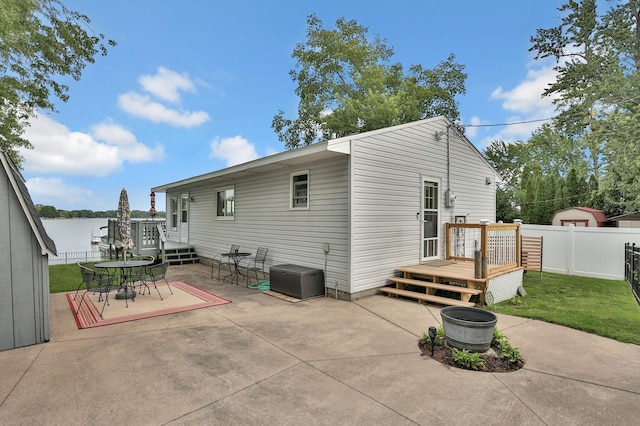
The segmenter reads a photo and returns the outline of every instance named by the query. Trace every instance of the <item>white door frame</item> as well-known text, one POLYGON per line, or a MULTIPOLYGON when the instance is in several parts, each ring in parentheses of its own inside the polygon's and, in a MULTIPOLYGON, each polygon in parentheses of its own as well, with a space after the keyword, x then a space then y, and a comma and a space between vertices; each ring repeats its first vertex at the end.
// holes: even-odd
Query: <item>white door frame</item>
POLYGON ((180 243, 189 243, 189 229, 188 225, 189 217, 189 203, 190 201, 188 193, 183 193, 180 197, 179 209, 180 231, 180 243))
POLYGON ((440 244, 441 225, 440 220, 441 217, 440 210, 442 195, 441 179, 424 176, 421 176, 421 199, 420 203, 421 207, 421 222, 420 231, 421 235, 420 240, 421 245, 420 250, 421 261, 426 261, 440 259, 440 253, 441 249, 440 244), (426 232, 430 236, 425 236, 426 232))

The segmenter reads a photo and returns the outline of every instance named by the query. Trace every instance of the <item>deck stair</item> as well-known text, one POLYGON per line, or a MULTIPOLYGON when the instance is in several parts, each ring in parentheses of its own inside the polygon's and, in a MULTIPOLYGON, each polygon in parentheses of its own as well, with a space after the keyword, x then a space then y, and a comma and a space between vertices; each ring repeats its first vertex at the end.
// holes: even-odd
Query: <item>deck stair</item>
POLYGON ((194 247, 190 245, 179 245, 171 246, 167 244, 164 254, 167 261, 171 264, 190 264, 199 262, 199 258, 194 247))
POLYGON ((418 279, 415 277, 411 278, 399 277, 392 277, 387 280, 394 283, 396 287, 383 287, 378 290, 391 296, 392 295, 415 299, 421 302, 431 302, 444 305, 473 307, 475 303, 470 301, 471 296, 476 295, 482 295, 483 291, 478 289, 434 282, 425 278, 418 279), (448 294, 458 294, 458 299, 451 297, 439 296, 435 294, 437 290, 449 292, 448 294), (424 292, 408 290, 409 286, 424 288, 424 292))

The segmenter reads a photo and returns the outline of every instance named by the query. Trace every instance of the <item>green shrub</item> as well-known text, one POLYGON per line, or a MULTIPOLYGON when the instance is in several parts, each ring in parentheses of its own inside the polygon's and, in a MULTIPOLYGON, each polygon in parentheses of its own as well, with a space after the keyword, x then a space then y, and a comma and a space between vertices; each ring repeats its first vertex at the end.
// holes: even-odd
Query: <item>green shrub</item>
POLYGON ((514 364, 520 364, 524 362, 524 359, 518 348, 513 348, 508 341, 503 341, 499 343, 499 348, 501 352, 500 354, 500 358, 505 359, 514 364))
POLYGON ((478 370, 484 368, 486 363, 479 353, 469 351, 465 349, 463 350, 459 350, 453 347, 452 352, 454 362, 463 368, 468 369, 478 370))

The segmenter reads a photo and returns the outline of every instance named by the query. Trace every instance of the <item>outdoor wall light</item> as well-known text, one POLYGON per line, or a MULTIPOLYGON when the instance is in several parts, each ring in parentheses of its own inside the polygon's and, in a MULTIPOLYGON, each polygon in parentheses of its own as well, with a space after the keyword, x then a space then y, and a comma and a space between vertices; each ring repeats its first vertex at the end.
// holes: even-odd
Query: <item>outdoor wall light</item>
POLYGON ((491 185, 492 183, 492 179, 490 177, 486 177, 486 182, 485 180, 486 185, 491 185))
POLYGON ((435 326, 430 326, 428 330, 428 334, 430 338, 431 344, 431 355, 433 358, 434 353, 434 349, 435 339, 437 335, 437 330, 435 326))
POLYGON ((441 141, 445 133, 444 131, 436 131, 435 133, 435 137, 436 141, 441 141))
POLYGON ((195 197, 191 196, 190 197, 190 202, 193 203, 195 202, 195 197))

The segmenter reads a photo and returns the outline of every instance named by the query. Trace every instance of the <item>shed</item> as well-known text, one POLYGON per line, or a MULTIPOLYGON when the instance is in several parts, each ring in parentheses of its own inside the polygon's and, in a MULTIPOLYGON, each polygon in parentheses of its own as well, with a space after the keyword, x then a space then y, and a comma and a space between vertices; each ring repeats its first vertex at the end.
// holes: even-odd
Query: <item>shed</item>
POLYGON ((30 197, 23 177, 5 152, 0 149, 0 161, 2 168, 0 175, 0 254, 0 313, 0 350, 11 349, 46 342, 50 337, 49 308, 49 281, 48 256, 56 254, 55 243, 47 234, 30 197))
POLYGON ((316 143, 209 173, 154 187, 152 191, 166 193, 167 241, 192 245, 204 263, 219 253, 228 252, 231 244, 239 244, 242 251, 255 253, 258 247, 269 248, 267 266, 290 264, 323 270, 327 289, 341 298, 353 300, 376 292, 399 267, 444 258, 445 244, 445 222, 495 221, 495 183, 500 176, 468 139, 445 117, 435 117, 418 121, 316 143))
POLYGON ((559 226, 571 226, 571 225, 579 227, 603 227, 608 226, 608 220, 605 213, 601 210, 585 207, 576 206, 557 211, 552 218, 552 225, 559 226))
POLYGON ((628 214, 621 215, 609 218, 609 221, 615 223, 617 227, 622 228, 640 228, 640 212, 636 212, 628 214))

